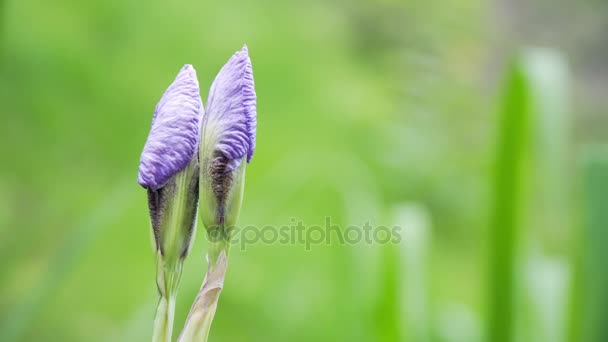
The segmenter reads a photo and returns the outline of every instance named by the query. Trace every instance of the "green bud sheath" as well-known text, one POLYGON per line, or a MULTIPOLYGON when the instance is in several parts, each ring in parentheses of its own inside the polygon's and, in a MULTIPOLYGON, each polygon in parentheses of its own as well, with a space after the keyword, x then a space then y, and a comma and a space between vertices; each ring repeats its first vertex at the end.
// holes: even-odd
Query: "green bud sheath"
POLYGON ((171 341, 175 301, 182 270, 183 261, 187 255, 195 231, 199 184, 198 161, 196 157, 187 167, 169 180, 165 186, 157 190, 148 189, 148 195, 150 212, 157 254, 157 285, 160 297, 155 322, 153 341, 171 341))
POLYGON ((219 157, 211 161, 206 161, 204 165, 205 172, 201 179, 200 197, 201 199, 201 218, 204 226, 208 234, 209 246, 209 254, 210 260, 213 264, 220 251, 224 248, 228 252, 232 235, 235 229, 243 199, 246 163, 242 163, 235 169, 225 173, 221 168, 222 163, 219 157))
POLYGON ((183 170, 170 179, 164 187, 157 190, 148 189, 148 199, 153 230, 157 249, 160 253, 165 263, 174 264, 187 256, 192 236, 195 229, 199 187, 198 162, 196 158, 183 170))

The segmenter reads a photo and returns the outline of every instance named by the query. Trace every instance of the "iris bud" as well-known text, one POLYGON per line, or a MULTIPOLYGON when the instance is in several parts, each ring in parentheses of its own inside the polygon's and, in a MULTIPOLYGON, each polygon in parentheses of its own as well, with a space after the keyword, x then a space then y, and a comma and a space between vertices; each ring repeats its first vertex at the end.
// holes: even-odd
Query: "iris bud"
MULTIPOLYGON (((246 46, 233 55, 220 71, 212 84, 207 103, 207 111, 202 123, 200 157, 201 165, 200 214, 211 243, 221 243, 220 247, 226 247, 231 233, 230 229, 236 225, 243 197, 245 171, 246 163, 250 162, 254 152, 257 121, 255 88, 251 63, 246 46)), ((213 260, 214 254, 212 250, 209 254, 213 260)))
POLYGON ((149 210, 157 255, 157 285, 160 297, 155 324, 153 341, 171 341, 175 302, 182 268, 183 260, 187 255, 195 229, 199 190, 199 166, 198 153, 200 138, 200 124, 203 110, 196 73, 192 66, 186 64, 181 70, 174 81, 164 93, 155 109, 151 128, 140 159, 138 183, 147 189, 149 210))

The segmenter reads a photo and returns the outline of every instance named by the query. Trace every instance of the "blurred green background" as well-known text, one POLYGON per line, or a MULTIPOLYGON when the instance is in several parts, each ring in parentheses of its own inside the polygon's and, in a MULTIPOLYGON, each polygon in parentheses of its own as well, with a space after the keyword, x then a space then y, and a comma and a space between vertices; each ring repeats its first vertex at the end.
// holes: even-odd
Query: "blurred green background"
MULTIPOLYGON (((0 172, 0 341, 149 341, 156 303, 155 270, 145 192, 136 182, 139 159, 155 105, 182 65, 189 62, 197 68, 204 103, 212 80, 231 54, 247 42, 252 60, 258 98, 258 149, 247 171, 245 200, 240 220, 242 225, 323 225, 327 216, 337 225, 398 225, 404 229, 401 244, 316 245, 307 251, 304 244, 253 244, 245 250, 232 249, 228 274, 211 335, 213 341, 572 341, 607 341, 606 316, 608 280, 608 149, 602 146, 608 139, 608 2, 597 0, 482 1, 478 0, 418 1, 132 1, 0 0, 0 150, 4 156, 0 172)), ((206 271, 204 234, 201 225, 185 267, 178 299, 175 331, 179 331, 206 271)))

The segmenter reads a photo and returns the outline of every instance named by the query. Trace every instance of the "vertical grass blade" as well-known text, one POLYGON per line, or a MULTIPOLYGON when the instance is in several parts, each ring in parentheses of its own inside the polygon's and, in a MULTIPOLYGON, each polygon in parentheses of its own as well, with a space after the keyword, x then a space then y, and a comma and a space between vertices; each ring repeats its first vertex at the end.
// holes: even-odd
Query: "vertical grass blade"
POLYGON ((566 314, 569 302, 572 238, 572 192, 573 186, 570 175, 570 152, 572 127, 569 106, 569 76, 567 63, 559 52, 545 48, 525 49, 522 59, 529 90, 530 114, 529 142, 531 159, 526 172, 526 193, 521 195, 527 199, 521 228, 525 229, 520 239, 523 247, 521 257, 521 274, 525 272, 528 277, 516 280, 524 295, 517 298, 517 302, 523 302, 516 324, 519 330, 517 334, 527 340, 537 340, 563 342, 566 337, 567 327, 566 314))
POLYGON ((428 294, 429 285, 428 280, 430 233, 430 218, 425 208, 415 204, 405 204, 395 209, 395 224, 401 227, 403 236, 400 246, 401 271, 399 285, 401 298, 400 309, 401 314, 400 324, 403 328, 401 332, 402 340, 420 342, 430 342, 430 332, 431 328, 429 311, 428 294))
POLYGON ((522 203, 521 193, 525 167, 526 151, 528 144, 528 131, 530 111, 530 104, 528 84, 521 61, 517 58, 510 66, 506 78, 499 110, 499 120, 496 167, 493 188, 493 209, 491 221, 489 260, 489 285, 487 341, 498 342, 509 342, 513 340, 514 314, 514 272, 516 252, 516 248, 522 203))
POLYGON ((564 342, 566 337, 566 323, 570 281, 570 265, 567 258, 549 257, 538 255, 528 258, 526 270, 526 302, 529 316, 525 316, 529 329, 517 336, 526 336, 525 340, 532 341, 541 341, 564 342))
POLYGON ((399 271, 400 267, 399 254, 399 248, 391 244, 380 246, 381 250, 380 262, 379 266, 380 272, 380 278, 378 290, 378 301, 375 309, 374 318, 374 324, 376 328, 376 332, 375 341, 398 341, 401 335, 400 318, 400 308, 399 303, 402 295, 399 288, 399 271))
POLYGON ((608 341, 608 326, 605 321, 608 316, 608 147, 588 149, 583 162, 583 196, 584 210, 583 214, 584 234, 582 253, 582 268, 581 273, 583 277, 581 289, 583 309, 581 323, 582 335, 579 341, 586 342, 599 342, 608 341))
MULTIPOLYGON (((524 312, 523 308, 516 307, 523 297, 514 295, 526 281, 515 278, 516 269, 520 269, 531 248, 538 249, 541 257, 549 251, 559 254, 568 249, 568 234, 571 223, 569 196, 571 189, 567 170, 570 129, 567 100, 567 67, 560 55, 554 51, 545 49, 531 49, 514 59, 507 73, 500 104, 496 167, 493 188, 493 208, 491 226, 489 260, 490 266, 489 303, 487 340, 494 342, 512 342, 516 336, 523 337, 540 326, 527 326, 527 321, 534 320, 553 330, 544 332, 562 341, 565 337, 565 329, 558 328, 564 325, 566 304, 559 306, 558 313, 549 313, 537 305, 544 305, 537 301, 528 300, 530 317, 526 320, 516 319, 515 313, 524 312)), ((563 262, 564 275, 557 276, 562 283, 553 290, 567 295, 569 286, 569 263, 563 262)), ((542 287, 543 283, 531 284, 520 289, 530 292, 537 285, 542 287)), ((528 281, 542 281, 530 276, 528 281)))

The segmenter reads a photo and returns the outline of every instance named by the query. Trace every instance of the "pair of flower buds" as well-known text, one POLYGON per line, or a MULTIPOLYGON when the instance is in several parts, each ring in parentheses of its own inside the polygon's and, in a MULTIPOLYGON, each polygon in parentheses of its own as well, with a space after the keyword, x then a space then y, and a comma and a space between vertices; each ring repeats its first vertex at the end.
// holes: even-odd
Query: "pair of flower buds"
POLYGON ((147 189, 150 214, 156 247, 165 264, 173 264, 186 257, 194 233, 200 193, 200 216, 207 231, 221 231, 235 224, 241 206, 244 183, 245 165, 251 160, 255 147, 256 125, 256 97, 251 63, 246 45, 241 50, 235 53, 221 70, 213 82, 209 91, 206 112, 202 104, 196 70, 190 65, 185 65, 163 95, 155 109, 150 132, 143 150, 139 167, 138 183, 147 189))

